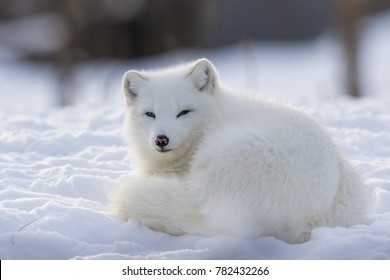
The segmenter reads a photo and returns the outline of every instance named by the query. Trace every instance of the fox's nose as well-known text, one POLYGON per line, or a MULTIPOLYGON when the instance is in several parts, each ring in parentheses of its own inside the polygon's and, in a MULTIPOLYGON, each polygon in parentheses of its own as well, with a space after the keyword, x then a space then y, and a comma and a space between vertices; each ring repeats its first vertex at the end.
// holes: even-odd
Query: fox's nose
POLYGON ((169 143, 169 138, 165 135, 158 135, 155 139, 155 144, 160 147, 164 147, 168 145, 169 143))

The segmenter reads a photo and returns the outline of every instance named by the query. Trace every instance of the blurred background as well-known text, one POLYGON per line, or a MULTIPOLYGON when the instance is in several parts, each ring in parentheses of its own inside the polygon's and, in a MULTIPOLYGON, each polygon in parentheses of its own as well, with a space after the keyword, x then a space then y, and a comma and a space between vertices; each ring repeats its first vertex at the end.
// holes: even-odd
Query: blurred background
POLYGON ((23 110, 27 107, 69 106, 80 101, 88 91, 94 98, 105 101, 120 90, 120 81, 124 71, 130 68, 145 68, 165 66, 204 56, 211 58, 223 76, 234 86, 241 86, 253 90, 271 90, 288 96, 290 89, 302 89, 305 95, 316 94, 329 98, 333 94, 341 94, 355 98, 372 95, 379 90, 378 82, 390 89, 390 62, 388 57, 390 46, 390 0, 68 0, 0 0, 0 96, 1 108, 6 109, 10 107, 23 110), (381 64, 371 71, 373 59, 381 64), (376 21, 376 30, 370 30, 371 23, 376 21), (375 47, 369 45, 368 41, 375 42, 375 47), (305 83, 313 83, 314 87, 308 87, 305 83), (362 75, 373 81, 366 82, 362 75))

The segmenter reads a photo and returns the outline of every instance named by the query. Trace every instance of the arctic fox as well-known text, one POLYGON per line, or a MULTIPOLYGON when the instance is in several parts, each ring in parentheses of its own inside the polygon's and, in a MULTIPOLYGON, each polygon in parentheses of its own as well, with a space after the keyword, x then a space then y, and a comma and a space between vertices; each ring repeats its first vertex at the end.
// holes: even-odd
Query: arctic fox
POLYGON ((325 129, 309 114, 301 109, 284 102, 228 89, 220 84, 215 67, 205 58, 194 62, 163 70, 147 72, 131 70, 125 73, 123 80, 123 91, 127 107, 125 129, 134 168, 134 173, 117 186, 113 201, 114 212, 124 219, 134 219, 155 230, 175 235, 189 234, 200 235, 214 235, 223 234, 249 238, 272 236, 289 243, 299 243, 309 240, 311 231, 315 227, 349 226, 366 222, 370 194, 354 169, 339 153, 325 129))

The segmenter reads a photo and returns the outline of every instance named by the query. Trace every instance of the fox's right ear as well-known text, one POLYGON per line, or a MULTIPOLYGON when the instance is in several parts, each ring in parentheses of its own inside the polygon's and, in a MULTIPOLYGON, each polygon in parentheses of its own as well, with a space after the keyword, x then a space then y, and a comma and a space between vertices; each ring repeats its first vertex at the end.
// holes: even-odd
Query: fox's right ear
POLYGON ((187 76, 189 77, 193 84, 195 88, 196 88, 200 91, 204 91, 205 90, 211 92, 212 92, 215 87, 216 81, 217 80, 216 75, 216 71, 212 63, 208 60, 204 58, 198 60, 194 62, 194 65, 190 72, 187 76))
POLYGON ((134 70, 130 70, 125 73, 123 79, 123 92, 127 105, 131 105, 134 99, 138 96, 139 92, 140 89, 145 85, 148 80, 148 78, 143 75, 143 74, 139 72, 134 70))

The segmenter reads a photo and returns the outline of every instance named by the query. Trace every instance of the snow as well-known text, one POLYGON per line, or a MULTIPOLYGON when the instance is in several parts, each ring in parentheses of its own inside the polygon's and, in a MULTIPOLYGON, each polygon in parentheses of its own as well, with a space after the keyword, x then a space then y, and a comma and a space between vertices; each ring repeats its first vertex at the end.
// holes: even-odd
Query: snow
MULTIPOLYGON (((390 61, 390 14, 383 14, 367 21, 364 26, 363 71, 365 98, 353 100, 341 95, 343 88, 341 74, 340 51, 333 36, 329 34, 312 41, 287 45, 271 43, 258 43, 248 46, 229 47, 212 51, 185 50, 147 59, 132 61, 101 62, 78 67, 75 95, 80 101, 75 105, 64 108, 53 107, 54 76, 49 66, 36 66, 13 58, 0 65, 0 259, 390 259, 390 73, 389 69, 390 61), (292 99, 295 103, 311 108, 328 129, 340 149, 357 167, 368 185, 376 194, 377 205, 370 224, 353 226, 349 228, 318 228, 313 231, 311 240, 302 244, 288 244, 271 237, 246 240, 228 236, 184 236, 176 237, 153 231, 135 221, 124 222, 109 212, 109 197, 111 188, 133 168, 127 156, 123 136, 124 103, 120 93, 121 74, 128 68, 147 68, 172 64, 200 56, 207 56, 215 63, 222 81, 235 88, 246 88, 292 99)), ((1 57, 8 51, 0 47, 1 57)))

